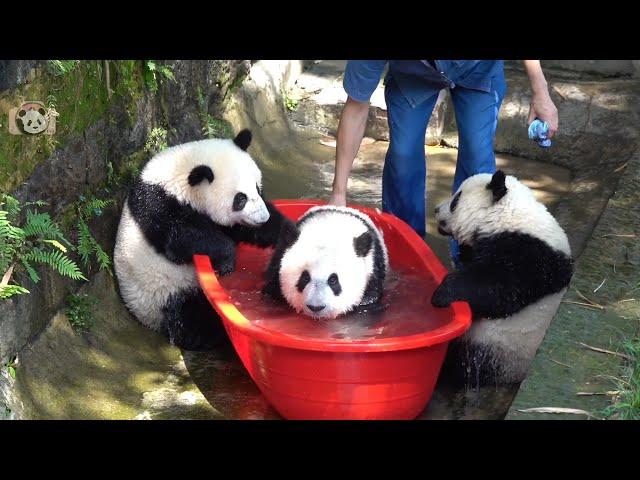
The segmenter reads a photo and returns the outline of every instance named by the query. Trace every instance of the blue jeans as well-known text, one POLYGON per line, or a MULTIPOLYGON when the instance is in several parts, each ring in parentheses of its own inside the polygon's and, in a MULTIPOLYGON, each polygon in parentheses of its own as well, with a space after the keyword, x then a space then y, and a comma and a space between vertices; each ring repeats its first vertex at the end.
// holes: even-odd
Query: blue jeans
MULTIPOLYGON (((438 96, 434 95, 415 107, 411 107, 398 88, 392 78, 385 87, 385 95, 390 136, 390 142, 385 161, 382 186, 382 210, 391 213, 405 221, 423 238, 426 234, 426 200, 425 196, 426 164, 424 140, 427 126, 438 96)), ((491 92, 487 92, 459 87, 450 90, 455 113, 459 137, 459 144, 456 169, 452 191, 453 194, 467 177, 480 173, 492 173, 496 171, 495 156, 493 145, 498 117, 498 112, 506 91, 504 74, 493 78, 491 92)), ((457 265, 458 247, 456 242, 451 240, 451 257, 457 265)))

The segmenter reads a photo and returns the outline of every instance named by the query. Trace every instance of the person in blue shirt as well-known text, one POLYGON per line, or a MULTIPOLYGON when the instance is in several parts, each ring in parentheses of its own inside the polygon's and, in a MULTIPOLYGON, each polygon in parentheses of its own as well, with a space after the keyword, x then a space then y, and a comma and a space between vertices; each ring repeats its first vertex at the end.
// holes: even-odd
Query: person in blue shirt
MULTIPOLYGON (((342 111, 337 134, 336 161, 332 193, 329 203, 336 205, 346 205, 347 185, 352 166, 363 137, 368 116, 369 101, 388 63, 388 71, 384 81, 390 140, 383 171, 382 192, 382 209, 403 219, 422 237, 426 235, 425 190, 426 168, 424 142, 427 126, 440 90, 447 87, 450 91, 459 135, 457 163, 452 192, 467 178, 477 173, 494 173, 496 169, 495 156, 493 148, 499 110, 506 91, 503 60, 349 60, 346 66, 343 82, 348 98, 342 111)), ((532 93, 528 123, 538 118, 549 123, 549 139, 554 135, 558 127, 557 109, 551 99, 539 60, 525 60, 524 65, 530 81, 532 93)), ((457 264, 458 250, 456 242, 451 241, 452 260, 457 264)))

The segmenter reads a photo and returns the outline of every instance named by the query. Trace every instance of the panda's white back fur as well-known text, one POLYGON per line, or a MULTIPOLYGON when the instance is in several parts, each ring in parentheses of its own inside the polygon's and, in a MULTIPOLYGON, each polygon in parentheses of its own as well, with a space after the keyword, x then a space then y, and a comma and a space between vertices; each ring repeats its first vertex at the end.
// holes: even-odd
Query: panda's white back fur
POLYGON ((119 226, 114 253, 114 267, 118 278, 127 280, 119 282, 120 293, 126 305, 144 325, 154 330, 160 330, 162 326, 162 309, 171 295, 182 289, 197 287, 197 282, 193 266, 189 264, 179 265, 169 261, 149 244, 140 228, 133 218, 128 207, 125 202, 119 226))
POLYGON ((463 339, 473 345, 481 348, 474 351, 486 351, 486 359, 478 358, 474 359, 479 365, 484 361, 494 362, 497 369, 498 379, 505 383, 516 383, 522 381, 526 376, 538 348, 543 339, 552 319, 556 312, 567 289, 560 292, 548 295, 510 316, 499 319, 475 319, 463 339))

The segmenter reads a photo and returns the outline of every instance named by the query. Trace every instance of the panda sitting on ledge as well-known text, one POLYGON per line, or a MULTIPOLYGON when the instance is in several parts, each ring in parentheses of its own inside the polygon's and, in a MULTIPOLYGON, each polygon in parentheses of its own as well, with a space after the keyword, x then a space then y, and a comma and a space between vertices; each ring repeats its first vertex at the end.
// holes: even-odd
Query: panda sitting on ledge
POLYGON ((444 235, 453 236, 460 246, 460 268, 448 274, 432 296, 432 305, 443 308, 458 300, 469 302, 475 318, 470 328, 462 337, 451 343, 443 369, 443 375, 456 383, 464 379, 466 383, 506 385, 519 383, 525 378, 537 350, 569 284, 573 273, 573 261, 568 240, 565 232, 543 204, 536 200, 531 190, 512 176, 506 176, 500 169, 494 174, 477 174, 465 180, 454 195, 435 208, 439 232, 444 235))
POLYGON ((172 344, 188 350, 208 350, 226 339, 226 334, 217 314, 200 289, 192 262, 193 254, 208 254, 217 273, 223 275, 235 270, 236 245, 242 241, 262 247, 275 246, 284 217, 273 205, 262 198, 262 173, 246 151, 251 141, 251 131, 243 130, 233 139, 212 139, 190 142, 166 149, 154 156, 145 166, 130 190, 124 206, 118 230, 114 254, 114 265, 121 295, 126 305, 142 324, 154 330, 166 332, 172 344))

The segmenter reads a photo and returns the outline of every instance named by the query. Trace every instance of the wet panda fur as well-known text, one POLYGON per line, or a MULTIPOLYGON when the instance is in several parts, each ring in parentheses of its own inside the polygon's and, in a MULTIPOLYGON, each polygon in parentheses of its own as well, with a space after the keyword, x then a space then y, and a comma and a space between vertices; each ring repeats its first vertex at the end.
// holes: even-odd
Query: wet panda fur
POLYGON ((334 318, 362 307, 377 304, 382 297, 384 280, 388 269, 388 253, 381 233, 368 216, 350 207, 319 206, 310 209, 295 223, 287 220, 283 225, 281 235, 267 270, 264 292, 285 301, 298 312, 317 318, 334 318))
POLYGON ((181 348, 193 350, 208 350, 227 338, 218 317, 198 285, 192 260, 194 254, 208 254, 218 275, 234 271, 236 244, 245 241, 263 247, 274 246, 278 238, 283 217, 274 206, 262 198, 262 175, 257 165, 246 151, 251 141, 251 133, 244 129, 233 139, 211 139, 186 143, 163 150, 147 163, 131 187, 124 205, 118 229, 114 254, 114 265, 121 295, 126 306, 144 326, 167 333, 170 341, 181 348))
POLYGON ((478 174, 467 179, 453 196, 436 207, 436 218, 440 234, 453 236, 460 245, 460 267, 447 275, 432 297, 433 306, 444 307, 461 300, 469 303, 474 316, 471 328, 458 340, 451 343, 441 376, 450 380, 476 386, 491 384, 503 385, 520 383, 525 377, 537 350, 568 286, 573 273, 573 259, 566 234, 544 205, 536 200, 531 190, 513 177, 498 171, 494 174, 478 174))

